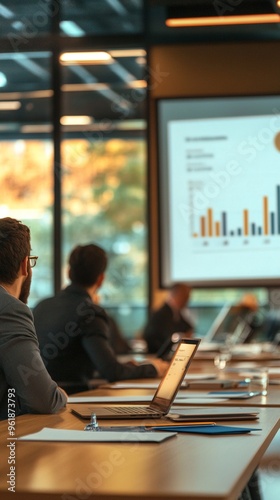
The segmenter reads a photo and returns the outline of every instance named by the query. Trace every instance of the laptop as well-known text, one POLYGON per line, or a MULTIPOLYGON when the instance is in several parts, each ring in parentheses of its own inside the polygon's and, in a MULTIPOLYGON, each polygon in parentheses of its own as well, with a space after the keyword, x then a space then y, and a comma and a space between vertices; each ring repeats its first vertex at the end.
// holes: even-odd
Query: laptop
POLYGON ((97 418, 104 419, 160 418, 168 413, 189 367, 200 342, 200 339, 181 339, 173 356, 168 369, 165 375, 161 381, 151 402, 149 405, 126 405, 116 404, 110 405, 89 407, 85 404, 71 406, 71 411, 79 417, 89 419, 93 412, 97 418))
MULTIPOLYGON (((210 343, 219 344, 225 343, 228 336, 230 336, 232 344, 245 343, 248 339, 252 330, 247 321, 248 311, 235 304, 234 306, 224 306, 221 310, 211 327, 203 339, 202 344, 210 343)), ((200 348, 202 348, 201 344, 200 348)))

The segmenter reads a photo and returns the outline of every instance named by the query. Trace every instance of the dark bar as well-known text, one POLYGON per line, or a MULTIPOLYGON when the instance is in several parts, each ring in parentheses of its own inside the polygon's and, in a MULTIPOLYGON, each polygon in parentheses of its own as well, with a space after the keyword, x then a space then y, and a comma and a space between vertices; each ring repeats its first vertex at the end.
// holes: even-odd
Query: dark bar
POLYGON ((260 225, 258 228, 258 235, 262 235, 262 228, 260 225))
POLYGON ((223 236, 226 236, 227 234, 227 216, 226 212, 222 212, 222 230, 221 232, 223 236))
POLYGON ((252 235, 256 235, 256 225, 253 221, 253 223, 251 223, 251 231, 252 235))
POLYGON ((242 234, 242 230, 243 229, 239 228, 237 230, 237 235, 241 236, 242 234))
POLYGON ((276 203, 277 209, 277 233, 280 234, 280 185, 278 185, 277 188, 277 199, 276 203))
POLYGON ((230 236, 234 236, 235 232, 234 234, 234 231, 231 230, 230 232, 230 236))
POLYGON ((275 234, 275 214, 276 213, 272 212, 270 214, 270 222, 271 230, 271 234, 275 234))

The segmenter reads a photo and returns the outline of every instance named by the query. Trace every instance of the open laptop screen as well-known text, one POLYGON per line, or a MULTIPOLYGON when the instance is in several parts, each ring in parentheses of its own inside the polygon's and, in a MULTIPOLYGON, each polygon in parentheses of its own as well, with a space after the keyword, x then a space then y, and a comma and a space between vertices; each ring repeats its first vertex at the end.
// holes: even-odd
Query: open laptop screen
POLYGON ((192 359, 197 349, 201 339, 182 339, 170 363, 170 365, 166 374, 159 385, 151 404, 151 406, 159 409, 164 412, 167 411, 174 399, 180 387, 192 359))
POLYGON ((231 306, 227 306, 223 307, 204 339, 204 340, 209 342, 224 343, 229 335, 231 336, 233 343, 241 342, 241 343, 245 341, 251 330, 246 320, 248 316, 248 309, 239 305, 235 305, 231 306))

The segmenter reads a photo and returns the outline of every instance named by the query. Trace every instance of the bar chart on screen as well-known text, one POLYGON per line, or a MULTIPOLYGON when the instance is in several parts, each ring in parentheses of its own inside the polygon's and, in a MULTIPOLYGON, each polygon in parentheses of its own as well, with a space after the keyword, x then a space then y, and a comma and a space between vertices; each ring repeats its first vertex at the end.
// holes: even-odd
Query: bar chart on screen
POLYGON ((191 224, 196 229, 192 234, 192 238, 199 238, 205 241, 210 238, 223 244, 239 245, 258 244, 271 244, 275 243, 279 248, 279 241, 274 237, 280 237, 280 185, 276 185, 274 189, 275 194, 274 199, 265 195, 255 200, 256 209, 251 209, 240 206, 240 210, 224 210, 218 211, 212 207, 207 208, 202 216, 197 217, 191 224), (236 219, 236 225, 229 225, 230 218, 236 219))

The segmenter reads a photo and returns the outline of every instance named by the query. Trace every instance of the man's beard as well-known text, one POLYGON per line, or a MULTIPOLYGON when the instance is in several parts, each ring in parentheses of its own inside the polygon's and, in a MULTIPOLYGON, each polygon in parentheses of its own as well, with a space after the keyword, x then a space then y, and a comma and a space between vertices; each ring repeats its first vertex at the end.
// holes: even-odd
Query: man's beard
POLYGON ((20 300, 24 303, 27 304, 28 299, 30 291, 31 281, 31 277, 32 275, 30 269, 28 273, 28 274, 25 281, 24 281, 22 285, 20 294, 19 299, 20 300))

